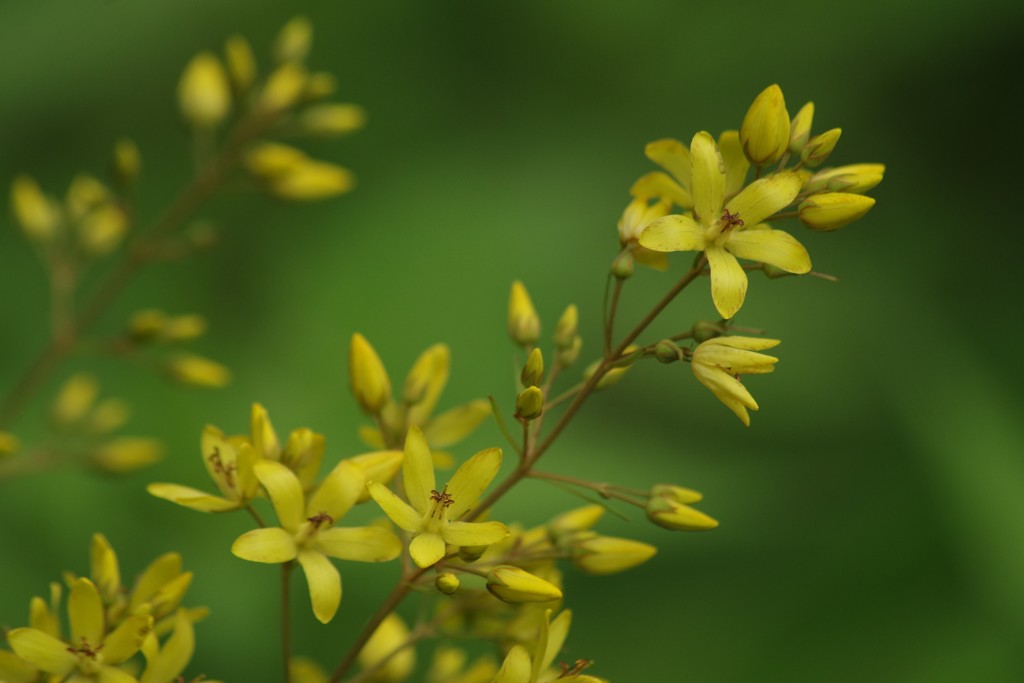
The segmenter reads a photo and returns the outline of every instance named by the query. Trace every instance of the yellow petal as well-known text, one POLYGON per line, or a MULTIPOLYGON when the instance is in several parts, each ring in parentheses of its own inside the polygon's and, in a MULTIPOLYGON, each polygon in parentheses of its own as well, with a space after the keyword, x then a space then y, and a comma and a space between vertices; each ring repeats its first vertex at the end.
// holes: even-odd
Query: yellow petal
POLYGON ((367 487, 371 496, 391 520, 403 530, 413 532, 419 531, 422 526, 423 514, 413 508, 385 486, 377 482, 369 482, 367 487))
POLYGON ((409 643, 410 629, 397 614, 391 613, 381 623, 359 653, 359 663, 365 670, 380 665, 372 679, 376 683, 401 683, 410 677, 415 667, 415 650, 410 647, 401 648, 409 643))
POLYGON ((373 448, 381 449, 385 448, 385 443, 383 437, 379 428, 369 425, 360 425, 357 430, 358 437, 367 445, 373 448))
MULTIPOLYGON (((375 481, 379 483, 389 483, 401 468, 404 458, 404 452, 393 450, 377 451, 363 454, 347 459, 362 470, 366 481, 375 481)), ((358 501, 363 502, 369 498, 369 491, 364 488, 359 497, 358 501)))
POLYGON ((341 519, 355 504, 364 490, 366 485, 365 475, 361 469, 347 460, 342 460, 328 475, 310 498, 306 508, 306 517, 312 517, 324 511, 336 522, 341 519))
POLYGON ((493 683, 530 683, 531 679, 531 660, 525 648, 520 645, 516 645, 510 650, 496 676, 493 683))
POLYGON ((457 519, 472 508, 480 496, 497 474, 500 468, 502 460, 501 450, 497 448, 490 448, 478 452, 458 468, 447 485, 447 492, 454 501, 448 509, 450 519, 457 519))
POLYGON ((96 587, 88 578, 78 578, 71 587, 68 599, 68 611, 71 634, 71 642, 77 646, 84 639, 94 648, 101 643, 105 632, 105 623, 102 599, 96 587))
POLYGON ((693 362, 713 368, 719 368, 727 371, 731 374, 763 374, 772 372, 778 359, 774 357, 752 351, 711 345, 702 345, 694 353, 693 362))
POLYGON ((137 653, 153 627, 153 617, 148 615, 134 615, 127 618, 111 633, 106 637, 103 643, 103 662, 111 664, 118 664, 128 659, 137 653))
POLYGON ((698 251, 703 251, 706 245, 704 229, 688 216, 682 215, 670 215, 659 219, 650 224, 641 234, 639 240, 640 245, 655 252, 698 251))
POLYGON ((254 464, 254 471, 258 479, 267 491, 283 528, 290 532, 295 533, 304 520, 304 497, 301 484, 295 474, 285 466, 277 462, 269 460, 261 460, 254 464))
POLYGON ((504 524, 495 521, 481 522, 460 522, 456 521, 447 523, 441 532, 442 536, 447 543, 463 547, 482 546, 491 545, 507 538, 510 532, 504 524))
MULTIPOLYGON (((75 667, 78 657, 67 650, 68 646, 65 642, 36 629, 28 628, 19 628, 9 631, 6 635, 7 642, 18 656, 33 666, 47 673, 62 675, 69 673, 75 667)), ((89 643, 95 647, 97 643, 89 643)))
POLYGON ((791 273, 802 274, 810 271, 811 265, 808 253, 801 243, 787 233, 780 230, 767 229, 765 230, 745 230, 733 231, 727 238, 726 249, 737 257, 769 264, 791 273))
POLYGON ((268 563, 281 563, 289 561, 296 557, 297 549, 293 536, 282 528, 274 527, 251 530, 243 534, 236 539, 231 548, 233 554, 240 558, 255 562, 268 563))
POLYGON ((660 172, 651 172, 638 179, 630 189, 630 195, 641 200, 658 199, 668 199, 674 204, 687 209, 692 208, 693 200, 689 192, 666 173, 660 172))
POLYGON ((181 555, 173 551, 160 556, 150 563, 137 580, 130 596, 129 603, 129 612, 137 612, 142 605, 150 601, 155 594, 164 586, 175 579, 181 574, 182 566, 182 560, 181 555))
POLYGON ((431 346, 422 353, 414 364, 406 378, 403 390, 403 399, 412 406, 409 410, 408 419, 411 424, 422 425, 433 411, 440 396, 448 380, 450 364, 450 351, 447 345, 440 343, 431 346))
MULTIPOLYGON (((98 674, 95 679, 86 676, 82 676, 82 683, 90 683, 94 680, 98 683, 137 683, 136 678, 122 669, 110 666, 102 666, 98 674)), ((65 683, 78 683, 74 677, 66 679, 65 683)))
POLYGON ((547 638, 547 642, 544 655, 541 661, 541 670, 547 669, 552 663, 562 649, 570 628, 572 619, 572 612, 569 610, 564 610, 554 619, 549 624, 547 638))
POLYGON ((403 465, 403 481, 407 498, 414 508, 423 515, 427 514, 430 507, 430 492, 436 488, 435 474, 428 444, 422 431, 414 426, 409 428, 405 443, 405 459, 403 465))
POLYGON ((313 486, 324 455, 324 436, 316 433, 307 428, 300 428, 292 431, 281 455, 281 461, 293 471, 299 479, 304 491, 308 491, 313 486))
POLYGON ((325 554, 338 559, 365 562, 382 562, 394 559, 402 552, 402 542, 391 531, 378 527, 356 527, 352 528, 329 528, 318 533, 316 540, 317 548, 325 554))
POLYGON ((711 271, 711 293, 716 308, 722 317, 727 319, 732 318, 741 307, 745 297, 747 286, 747 278, 745 273, 735 257, 719 247, 713 247, 705 251, 711 271))
POLYGON ((312 607, 315 616, 322 623, 328 623, 334 616, 339 606, 342 595, 341 577, 337 570, 326 556, 318 552, 303 550, 298 554, 298 560, 304 571, 309 589, 312 607))
POLYGON ((211 495, 197 489, 170 483, 150 483, 146 488, 147 492, 154 496, 197 511, 206 512, 223 512, 237 509, 242 506, 242 502, 237 500, 231 500, 211 495))
POLYGON ((155 618, 159 619, 173 611, 180 603, 192 582, 193 572, 184 572, 166 583, 147 601, 150 606, 151 612, 155 618))
POLYGON ((692 165, 692 189, 694 204, 694 212, 701 225, 710 225, 720 218, 724 201, 725 177, 724 163, 713 138, 706 131, 695 134, 690 149, 692 165))
POLYGON ((431 532, 426 532, 415 536, 410 544, 409 550, 413 560, 420 567, 429 567, 444 557, 446 548, 444 540, 439 534, 431 532))
POLYGON ((704 342, 698 347, 719 345, 737 349, 756 351, 766 350, 774 347, 780 344, 780 340, 768 338, 756 337, 734 336, 722 336, 704 342))
POLYGON ((109 601, 117 594, 121 587, 121 582, 119 566, 116 554, 109 542, 103 534, 97 533, 92 536, 91 549, 91 575, 102 595, 109 601))
POLYGON ((147 667, 138 683, 163 683, 173 680, 182 673, 192 658, 195 644, 194 631, 191 621, 183 610, 179 612, 175 619, 175 624, 173 633, 153 659, 147 662, 147 667))
POLYGON ((743 186, 748 173, 750 164, 743 152, 739 137, 738 131, 732 130, 723 132, 719 137, 718 142, 719 151, 722 157, 726 176, 725 189, 725 197, 734 196, 743 186))
POLYGON ((0 679, 6 683, 35 683, 39 680, 38 670, 12 652, 5 650, 0 650, 0 679))
POLYGON ((684 188, 689 186, 691 182, 691 161, 689 149, 679 140, 668 138, 663 138, 650 143, 645 148, 645 155, 652 161, 667 170, 684 188))
POLYGON ((802 180, 799 174, 787 171, 779 173, 754 181, 728 203, 727 209, 738 216, 748 227, 762 222, 776 212, 792 203, 801 190, 802 180))
POLYGON ((708 367, 698 363, 692 363, 691 369, 698 380, 706 387, 725 405, 736 414, 745 426, 749 426, 750 421, 747 409, 758 410, 757 404, 747 389, 735 378, 720 369, 708 367))
POLYGON ((265 407, 258 403, 253 403, 251 409, 250 426, 251 442, 258 460, 264 458, 274 460, 280 460, 281 445, 265 407))
POLYGON ((424 435, 433 448, 444 448, 459 442, 467 436, 484 420, 491 414, 490 402, 481 398, 442 413, 431 420, 424 427, 424 435))

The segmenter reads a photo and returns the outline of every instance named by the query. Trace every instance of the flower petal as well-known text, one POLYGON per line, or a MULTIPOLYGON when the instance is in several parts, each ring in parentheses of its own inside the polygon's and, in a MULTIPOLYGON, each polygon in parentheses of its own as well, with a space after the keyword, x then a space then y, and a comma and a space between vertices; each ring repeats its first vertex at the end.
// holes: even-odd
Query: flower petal
POLYGON ((431 532, 425 532, 414 537, 410 544, 409 550, 413 560, 420 567, 429 567, 444 557, 446 548, 445 543, 441 536, 437 533, 431 532))
POLYGON ((231 549, 233 554, 242 559, 264 563, 281 563, 289 561, 296 557, 297 549, 293 536, 282 528, 274 527, 251 530, 243 534, 234 541, 231 549))
POLYGON ((728 235, 725 248, 737 257, 769 264, 791 273, 802 274, 810 271, 811 265, 808 253, 801 243, 785 231, 770 229, 735 231, 728 235))
POLYGON ((134 615, 125 619, 114 631, 109 634, 103 642, 103 662, 110 664, 118 664, 128 659, 137 653, 153 627, 153 617, 148 615, 134 615))
POLYGON ((148 661, 146 669, 139 683, 163 683, 174 680, 183 671, 190 661, 194 652, 195 640, 192 623, 184 611, 179 611, 176 617, 173 634, 167 640, 152 661, 148 661))
POLYGON ((728 203, 727 209, 744 221, 746 225, 752 226, 762 222, 776 212, 792 203, 800 192, 803 182, 799 174, 787 171, 756 180, 745 188, 728 203))
POLYGON ((502 451, 497 448, 490 448, 478 452, 458 468, 447 485, 447 492, 454 501, 448 509, 448 515, 450 519, 458 519, 472 507, 499 471, 502 460, 502 451))
POLYGON ((363 425, 358 428, 357 432, 359 439, 372 448, 382 449, 386 448, 382 433, 379 428, 369 425, 363 425))
POLYGON ((572 619, 572 614, 571 610, 564 610, 554 619, 550 623, 548 630, 547 643, 542 663, 541 670, 547 669, 551 665, 555 658, 562 649, 567 638, 572 619))
POLYGON ((758 410, 758 405, 747 389, 736 379, 721 369, 713 368, 697 363, 692 363, 691 368, 696 378, 716 396, 720 401, 734 412, 744 424, 749 427, 750 421, 747 409, 758 410))
POLYGON ((516 645, 509 652, 492 683, 530 683, 531 677, 531 662, 530 657, 526 649, 520 645, 516 645))
POLYGON ((666 173, 660 172, 651 172, 638 179, 632 186, 630 190, 630 195, 641 200, 658 199, 667 199, 678 206, 688 209, 693 207, 693 200, 689 192, 666 173))
POLYGON ((327 476, 311 497, 306 508, 306 516, 311 517, 323 512, 327 513, 336 523, 353 507, 366 487, 366 480, 363 470, 347 460, 342 460, 327 476))
POLYGON ((214 496, 200 490, 193 488, 171 483, 158 483, 150 483, 146 489, 151 495, 197 511, 206 512, 223 512, 237 509, 241 507, 241 502, 214 496))
POLYGON ((745 297, 747 286, 747 278, 745 273, 735 257, 720 247, 712 247, 707 249, 705 253, 711 270, 711 293, 716 308, 722 317, 727 319, 732 318, 741 307, 745 297))
POLYGON ((35 683, 39 678, 37 669, 33 666, 19 657, 15 653, 5 650, 0 650, 0 679, 6 683, 35 683))
POLYGON ((39 630, 31 628, 19 628, 10 631, 6 635, 7 642, 19 657, 38 669, 50 674, 64 675, 71 671, 76 666, 77 656, 68 651, 68 645, 64 642, 39 630))
MULTIPOLYGON (((123 670, 112 666, 103 666, 95 679, 97 683, 138 683, 135 677, 123 670)), ((82 678, 91 683, 93 679, 86 677, 82 678)), ((74 683, 72 679, 68 679, 66 683, 74 683)))
POLYGON ((369 482, 368 487, 371 496, 393 522, 405 531, 416 532, 422 527, 423 515, 414 509, 384 485, 377 482, 369 482))
POLYGON ((405 459, 403 465, 403 482, 407 499, 416 510, 422 515, 427 514, 430 508, 430 499, 431 491, 436 489, 436 484, 433 464, 428 444, 424 435, 420 428, 414 426, 409 428, 405 443, 405 459))
POLYGON ((734 336, 724 336, 714 338, 703 343, 699 346, 726 346, 731 348, 755 351, 767 350, 779 345, 782 341, 775 339, 756 337, 734 336))
POLYGON ((328 623, 336 613, 342 596, 342 587, 340 574, 327 557, 316 551, 302 550, 297 557, 304 571, 309 589, 312 607, 315 616, 322 623, 328 623))
POLYGON ((105 633, 105 618, 102 600, 97 588, 89 579, 79 578, 72 584, 68 599, 68 611, 71 634, 71 641, 76 647, 84 638, 93 648, 100 644, 105 633))
POLYGON ((663 138, 650 143, 645 148, 645 154, 649 159, 669 172, 684 188, 691 185, 691 164, 690 151, 683 142, 670 138, 663 138))
POLYGON ((304 497, 301 484, 295 474, 284 465, 278 462, 269 460, 260 460, 254 464, 254 471, 257 478, 267 491, 282 527, 291 533, 295 533, 304 520, 304 497))
MULTIPOLYGON (((410 408, 408 414, 409 424, 423 425, 433 411, 449 377, 450 359, 450 350, 446 344, 439 343, 431 346, 422 353, 414 364, 405 382, 405 390, 406 394, 418 395, 418 398, 410 408)), ((428 442, 433 443, 428 436, 428 442)))
POLYGON ((136 613, 143 604, 150 601, 166 584, 172 581, 181 574, 182 566, 182 559, 179 553, 169 552, 160 556, 150 563, 136 581, 131 593, 129 601, 129 613, 136 613))
POLYGON ((338 559, 365 562, 380 562, 392 560, 400 554, 402 549, 402 542, 395 534, 386 529, 378 527, 356 527, 352 528, 332 528, 319 532, 316 538, 316 547, 324 554, 338 559))
POLYGON ((481 398, 442 413, 431 420, 424 427, 424 435, 432 448, 444 448, 460 441, 470 434, 479 424, 491 414, 490 402, 481 398))
POLYGON ((706 132, 696 133, 691 143, 690 149, 692 168, 692 180, 691 189, 694 201, 694 211, 700 224, 707 226, 717 221, 722 213, 725 187, 725 176, 724 163, 713 138, 706 132))
POLYGON ((724 131, 719 137, 718 142, 719 151, 722 156, 726 179, 725 186, 725 197, 734 196, 743 187, 750 165, 743 151, 737 130, 724 131))
POLYGON ((657 252, 696 251, 704 251, 706 244, 704 229, 690 217, 685 215, 669 215, 655 221, 645 228, 639 238, 639 244, 647 249, 657 252))
POLYGON ((448 522, 441 532, 442 536, 447 543, 459 546, 487 546, 503 540, 511 533, 505 525, 497 521, 477 522, 448 522))

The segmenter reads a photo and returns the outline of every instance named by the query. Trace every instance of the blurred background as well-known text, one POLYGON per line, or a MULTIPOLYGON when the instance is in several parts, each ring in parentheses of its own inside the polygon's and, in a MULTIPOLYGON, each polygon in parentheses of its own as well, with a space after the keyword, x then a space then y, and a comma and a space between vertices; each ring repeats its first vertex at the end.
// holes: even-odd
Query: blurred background
MULTIPOLYGON (((454 370, 441 409, 491 393, 510 411, 512 347, 505 335, 505 309, 510 281, 524 280, 550 332, 566 303, 579 304, 587 358, 597 350, 602 288, 631 182, 654 167, 642 156, 645 142, 737 127, 753 97, 773 81, 782 85, 791 114, 809 99, 816 103, 815 129, 844 128, 835 163, 885 162, 888 169, 869 216, 834 234, 787 226, 809 248, 815 268, 842 281, 754 278, 738 322, 782 339, 777 372, 746 382, 762 406, 747 430, 693 378, 686 365, 640 364, 615 391, 597 396, 548 457, 547 470, 642 487, 665 480, 699 489, 720 529, 686 536, 609 518, 602 531, 655 542, 659 557, 631 572, 600 580, 568 572, 568 604, 577 616, 563 659, 596 659, 593 672, 614 681, 1024 681, 1024 445, 1018 216, 1014 214, 1020 130, 1023 5, 1009 2, 929 3, 913 0, 828 6, 806 0, 704 4, 661 0, 488 3, 460 2, 6 0, 0 5, 0 185, 26 171, 59 196, 77 171, 102 172, 117 136, 132 136, 144 155, 139 212, 150 218, 173 197, 192 172, 188 134, 175 105, 176 82, 189 57, 237 32, 248 36, 265 64, 273 34, 296 12, 309 15, 316 30, 310 65, 338 75, 338 99, 365 105, 370 124, 351 138, 306 146, 312 154, 354 169, 360 184, 342 199, 298 206, 242 193, 214 202, 201 214, 222 228, 221 247, 194 260, 150 269, 100 323, 100 331, 114 334, 139 307, 203 314, 212 328, 196 349, 231 366, 236 378, 225 391, 184 390, 115 360, 81 358, 60 368, 14 431, 29 441, 39 434, 52 391, 77 368, 97 371, 107 394, 130 398, 135 413, 127 431, 164 439, 169 457, 149 470, 117 478, 61 470, 0 487, 0 625, 25 624, 28 603, 65 569, 87 572, 90 534, 106 532, 130 577, 158 554, 177 549, 196 576, 187 603, 211 606, 191 671, 232 682, 277 676, 277 569, 234 559, 229 543, 251 525, 243 516, 204 516, 149 497, 143 487, 154 479, 209 487, 197 450, 203 424, 245 432, 250 402, 263 401, 280 433, 304 425, 327 435, 328 462, 366 450, 355 435, 362 418, 347 389, 345 353, 353 331, 367 335, 398 382, 421 350, 440 340, 452 346, 454 370)), ((10 387, 47 339, 45 272, 6 214, 0 232, 0 278, 4 299, 0 386, 10 387)), ((398 568, 339 563, 347 593, 332 625, 315 624, 301 579, 295 580, 296 651, 332 666, 393 580, 398 568)), ((495 517, 537 524, 579 501, 540 482, 528 482, 500 504, 495 517)), ((715 314, 702 281, 645 336, 653 341, 715 314)), ((636 321, 675 277, 643 270, 625 288, 621 321, 636 321)), ((456 452, 462 458, 501 439, 489 422, 456 452)))

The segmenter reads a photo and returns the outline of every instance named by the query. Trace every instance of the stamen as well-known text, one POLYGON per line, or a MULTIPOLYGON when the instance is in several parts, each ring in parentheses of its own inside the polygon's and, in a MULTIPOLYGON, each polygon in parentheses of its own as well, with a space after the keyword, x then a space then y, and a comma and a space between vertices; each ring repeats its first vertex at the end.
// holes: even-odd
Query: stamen
POLYGON ((721 220, 723 221, 723 232, 734 227, 743 227, 745 224, 743 220, 739 218, 739 213, 732 214, 728 210, 724 208, 721 220))
POLYGON ((318 529, 320 525, 326 522, 328 526, 333 525, 334 519, 330 515, 323 511, 320 511, 317 515, 307 518, 307 521, 313 524, 314 529, 318 529))
POLYGON ((430 515, 432 516, 436 513, 440 519, 442 510, 446 509, 455 503, 455 501, 451 495, 447 493, 447 484, 442 491, 432 490, 431 491, 430 499, 438 504, 430 515))
POLYGON ((564 662, 560 662, 561 672, 557 679, 562 679, 579 676, 582 672, 593 664, 593 660, 577 659, 571 666, 564 662))
POLYGON ((102 644, 95 648, 91 647, 85 637, 81 637, 81 647, 75 648, 70 646, 65 649, 72 654, 81 654, 93 659, 95 659, 98 653, 103 649, 104 645, 102 644))

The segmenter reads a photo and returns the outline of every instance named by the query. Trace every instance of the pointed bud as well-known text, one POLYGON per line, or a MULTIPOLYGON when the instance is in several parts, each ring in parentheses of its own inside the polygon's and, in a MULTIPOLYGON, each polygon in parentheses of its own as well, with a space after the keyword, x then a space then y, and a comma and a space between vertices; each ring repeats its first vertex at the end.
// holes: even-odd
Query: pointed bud
POLYGON ((256 103, 260 109, 267 113, 278 113, 290 108, 296 104, 304 94, 307 78, 306 72, 302 66, 296 62, 285 62, 269 75, 256 103))
POLYGON ((14 435, 0 430, 0 458, 14 454, 20 449, 20 440, 14 435))
POLYGON ((299 15, 289 20, 282 28, 275 39, 273 51, 276 62, 299 61, 306 59, 311 48, 313 31, 312 24, 307 17, 299 15))
POLYGON ((157 309, 144 309, 134 313, 128 322, 128 335, 135 341, 140 343, 149 341, 157 337, 162 331, 169 317, 162 311, 157 309))
POLYGON ((562 368, 570 368, 578 359, 581 351, 582 343, 582 338, 578 335, 573 337, 570 346, 569 346, 558 351, 558 361, 562 368))
POLYGON ((670 364, 678 361, 683 358, 683 350, 673 341, 668 339, 664 339, 657 344, 655 350, 655 355, 658 361, 664 364, 670 364))
POLYGON ((691 333, 695 341, 699 343, 721 336, 726 332, 720 323, 715 323, 708 321, 698 321, 693 325, 691 333))
POLYGON ((645 562, 656 554, 657 549, 649 544, 628 539, 595 535, 573 544, 571 551, 573 564, 582 570, 593 575, 607 575, 627 570, 645 562))
POLYGON ((591 529, 604 515, 606 509, 601 505, 594 504, 584 506, 565 512, 551 520, 546 527, 554 536, 574 533, 591 529))
POLYGON ((95 377, 86 373, 78 373, 69 378, 59 391, 52 408, 52 415, 55 422, 61 426, 66 426, 79 421, 92 409, 99 392, 99 384, 95 377))
POLYGON ((280 442, 271 422, 266 408, 261 403, 253 403, 251 407, 250 424, 250 441, 258 459, 280 460, 281 452, 280 442))
POLYGON ((434 407, 448 379, 450 364, 450 350, 446 344, 435 344, 427 349, 419 356, 406 378, 403 389, 403 401, 410 406, 416 405, 419 409, 415 411, 417 419, 412 423, 419 424, 427 418, 434 407))
POLYGON ((740 139, 745 155, 754 166, 764 166, 777 162, 789 146, 790 138, 790 118, 786 109, 783 93, 777 84, 773 84, 760 93, 749 108, 743 120, 740 130, 740 139))
POLYGON ((562 591, 556 586, 522 569, 508 565, 500 565, 488 572, 487 589, 494 596, 505 602, 512 603, 523 603, 548 602, 562 598, 562 591))
POLYGON ((78 225, 78 235, 80 248, 87 255, 95 257, 102 256, 110 253, 120 245, 129 227, 127 215, 121 207, 113 203, 105 203, 92 210, 82 218, 78 225))
POLYGON ((523 283, 517 280, 513 282, 510 293, 508 312, 508 330, 513 341, 520 346, 528 346, 534 344, 540 337, 540 320, 529 295, 523 283))
POLYGON ((801 221, 810 228, 821 231, 829 231, 837 229, 860 218, 868 212, 875 203, 873 198, 857 194, 836 192, 813 195, 799 206, 799 216, 801 221))
POLYGON ((789 151, 794 154, 800 154, 810 137, 814 112, 814 106, 813 102, 807 102, 799 111, 796 116, 792 119, 790 127, 790 136, 789 151))
POLYGON ((830 156, 836 145, 841 135, 841 128, 834 128, 810 139, 804 148, 801 153, 801 159, 805 165, 812 168, 821 165, 830 156))
POLYGON ((193 126, 204 128, 211 128, 219 124, 228 114, 231 104, 230 93, 226 74, 220 60, 211 52, 200 52, 189 62, 179 82, 178 89, 179 106, 185 119, 193 126))
POLYGON ((185 385, 207 388, 222 388, 230 382, 231 373, 225 366, 209 359, 196 355, 186 354, 174 358, 167 364, 166 368, 171 379, 185 385))
POLYGON ((490 546, 461 546, 458 550, 459 558, 466 562, 474 562, 479 559, 487 550, 490 546))
POLYGON ((253 145, 244 156, 244 165, 249 172, 258 177, 266 179, 286 174, 310 160, 304 152, 296 148, 276 142, 260 142, 253 145))
POLYGON ((539 387, 543 381, 544 375, 544 367, 543 354, 539 348, 533 348, 521 372, 521 381, 524 387, 539 387))
POLYGON ((270 179, 267 186, 270 194, 280 199, 295 201, 310 201, 328 198, 351 191, 355 184, 355 177, 348 169, 326 162, 307 160, 292 167, 288 172, 270 179))
POLYGON ((135 142, 128 138, 121 138, 116 141, 113 151, 112 166, 114 176, 118 184, 123 187, 132 186, 137 180, 141 171, 141 154, 135 142))
POLYGON ((655 524, 664 528, 672 530, 693 531, 704 531, 713 529, 718 527, 719 523, 709 516, 687 505, 660 496, 656 496, 649 499, 646 509, 647 518, 655 524))
POLYGON ((52 199, 44 195, 36 181, 28 175, 19 175, 12 184, 11 203, 16 220, 27 238, 34 243, 44 245, 53 242, 57 235, 61 219, 60 210, 52 199))
POLYGON ((627 279, 633 275, 635 268, 635 261, 632 250, 624 250, 619 253, 613 261, 611 268, 611 273, 617 278, 621 280, 627 279))
POLYGON ((110 441, 104 444, 91 454, 90 463, 95 467, 106 472, 118 474, 134 471, 150 465, 160 460, 163 456, 163 447, 156 439, 125 437, 110 441))
POLYGON ((435 586, 437 590, 446 595, 452 595, 457 592, 460 586, 460 581, 457 575, 451 572, 440 572, 435 579, 435 586))
POLYGON ((383 364, 376 352, 364 336, 356 332, 351 339, 349 354, 349 377, 351 390, 364 412, 373 415, 378 414, 391 400, 391 383, 383 364))
POLYGON ((820 171, 811 177, 805 188, 808 193, 818 193, 823 191, 842 192, 861 194, 871 189, 880 183, 883 178, 885 170, 884 164, 870 163, 848 165, 820 171))
POLYGON ((515 416, 520 419, 525 420, 532 420, 540 416, 543 411, 544 398, 542 390, 535 386, 530 386, 518 394, 516 401, 516 409, 515 416))
POLYGON ((308 76, 305 92, 303 96, 304 100, 311 102, 324 99, 331 96, 336 90, 337 86, 335 77, 330 72, 316 72, 308 76))
POLYGON ((304 133, 311 135, 325 137, 335 137, 349 134, 364 127, 366 120, 366 114, 363 108, 354 104, 323 104, 309 107, 299 116, 298 123, 300 130, 304 133))
POLYGON ((224 51, 227 68, 231 81, 236 93, 244 93, 248 91, 256 80, 257 72, 256 59, 250 44, 246 38, 237 34, 229 37, 226 42, 224 51))
POLYGON ((578 310, 575 304, 569 304, 559 319, 554 334, 554 344, 559 350, 570 348, 573 344, 573 339, 576 337, 578 328, 578 310))
POLYGON ((169 317, 164 323, 160 332, 160 340, 171 343, 180 343, 194 340, 205 334, 207 327, 207 322, 202 316, 194 314, 169 317))
POLYGON ((688 488, 670 484, 658 484, 651 487, 650 494, 651 497, 662 497, 683 504, 688 504, 700 502, 703 498, 700 492, 688 488))

